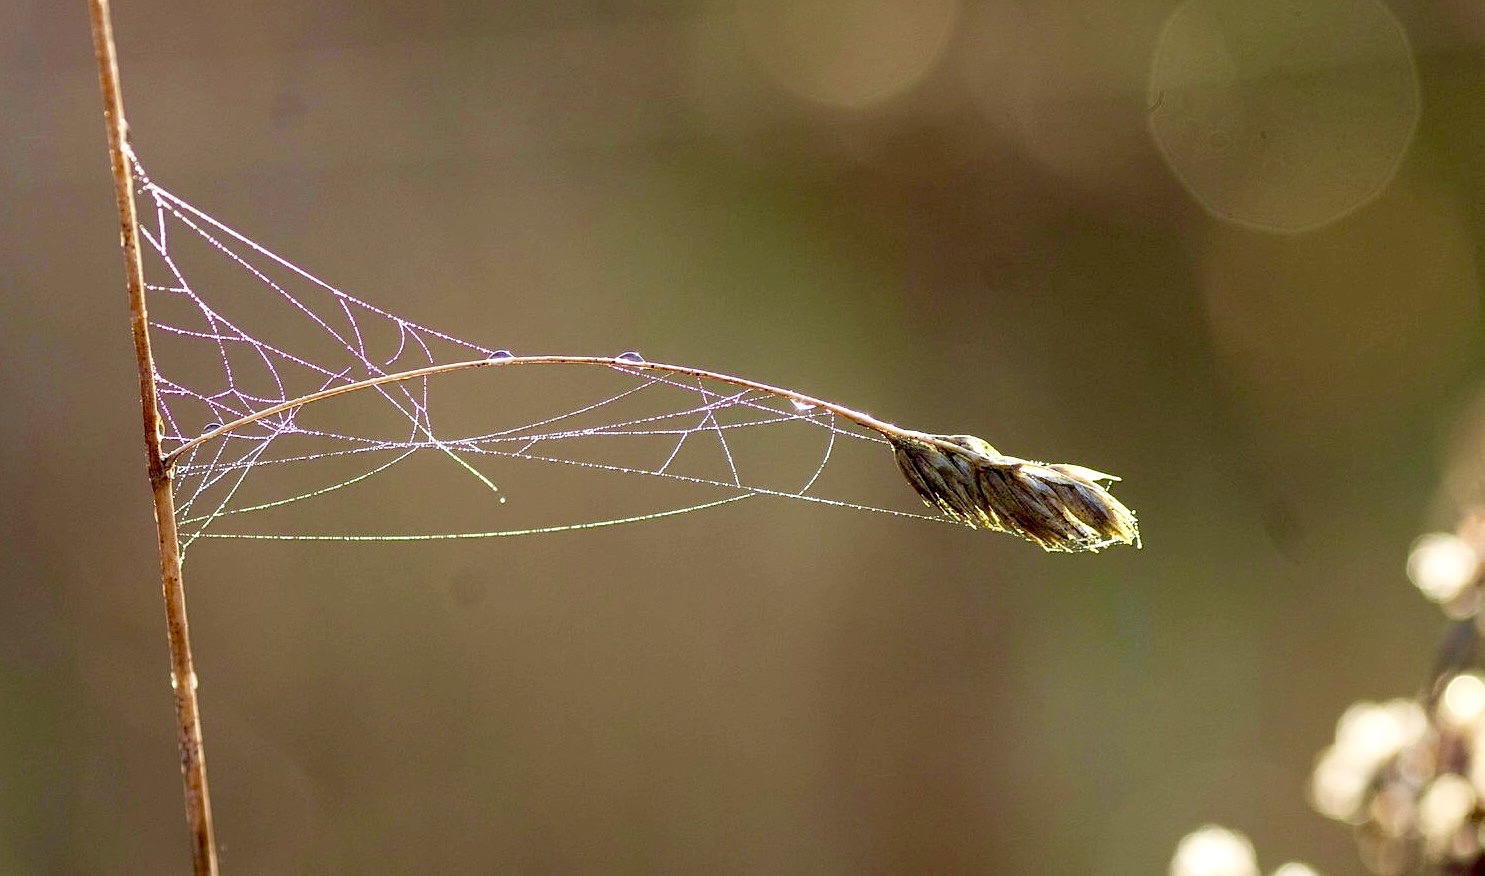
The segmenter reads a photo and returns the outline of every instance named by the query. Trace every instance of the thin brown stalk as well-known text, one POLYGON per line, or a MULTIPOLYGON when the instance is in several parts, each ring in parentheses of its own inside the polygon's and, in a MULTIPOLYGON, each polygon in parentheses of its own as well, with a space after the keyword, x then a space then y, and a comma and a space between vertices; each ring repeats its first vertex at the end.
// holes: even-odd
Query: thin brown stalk
POLYGON ((148 471, 154 502, 161 562, 161 573, 176 711, 178 739, 188 823, 190 827, 194 873, 198 876, 213 876, 218 873, 195 672, 193 667, 170 471, 160 444, 161 429, 145 299, 143 271, 132 176, 127 158, 127 130, 108 0, 90 0, 90 16, 102 94, 126 269, 132 328, 138 370, 148 471))

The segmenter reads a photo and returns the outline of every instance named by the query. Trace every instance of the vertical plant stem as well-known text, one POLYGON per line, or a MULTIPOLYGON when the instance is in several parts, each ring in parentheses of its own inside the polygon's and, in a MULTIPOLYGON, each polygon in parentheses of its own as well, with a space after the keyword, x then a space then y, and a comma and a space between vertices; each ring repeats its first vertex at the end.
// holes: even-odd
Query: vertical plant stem
POLYGON ((127 130, 108 0, 89 0, 91 23, 100 80, 126 268, 132 331, 137 361, 149 479, 152 488, 159 541, 162 582, 187 818, 191 834, 194 873, 198 876, 216 876, 217 864, 195 673, 191 651, 170 469, 161 450, 161 428, 145 298, 143 272, 132 174, 127 155, 127 130))

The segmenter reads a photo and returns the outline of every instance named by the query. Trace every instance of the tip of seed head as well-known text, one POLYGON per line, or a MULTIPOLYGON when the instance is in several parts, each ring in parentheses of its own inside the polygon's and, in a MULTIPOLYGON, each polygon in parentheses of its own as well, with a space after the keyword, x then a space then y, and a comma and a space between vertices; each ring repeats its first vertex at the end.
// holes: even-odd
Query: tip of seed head
POLYGON ((1116 482, 1119 478, 1078 465, 1042 463, 1001 455, 987 442, 970 435, 917 437, 889 435, 899 466, 911 486, 924 502, 949 518, 972 527, 1010 533, 1054 552, 1093 552, 1115 544, 1141 545, 1135 514, 1115 498, 1100 482, 1116 482))

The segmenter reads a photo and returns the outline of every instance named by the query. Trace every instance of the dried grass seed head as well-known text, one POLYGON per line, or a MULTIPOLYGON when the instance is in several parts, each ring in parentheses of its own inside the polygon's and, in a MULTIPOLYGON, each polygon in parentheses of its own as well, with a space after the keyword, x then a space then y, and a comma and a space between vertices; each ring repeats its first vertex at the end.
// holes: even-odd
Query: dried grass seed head
POLYGON ((924 502, 952 519, 971 527, 1006 532, 1029 540, 1049 551, 1070 552, 1095 551, 1117 543, 1140 545, 1135 514, 1112 496, 1098 481, 1116 482, 1119 478, 1073 464, 1048 464, 1002 455, 990 443, 971 435, 943 436, 904 434, 887 436, 894 447, 896 459, 907 480, 924 502))

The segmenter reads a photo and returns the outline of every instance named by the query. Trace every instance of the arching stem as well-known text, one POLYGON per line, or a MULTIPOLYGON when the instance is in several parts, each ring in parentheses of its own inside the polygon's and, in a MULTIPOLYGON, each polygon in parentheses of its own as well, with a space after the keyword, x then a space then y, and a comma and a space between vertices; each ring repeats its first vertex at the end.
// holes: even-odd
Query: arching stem
POLYGON ((541 355, 468 360, 404 371, 359 381, 312 393, 277 404, 212 429, 190 440, 165 456, 166 465, 170 465, 195 448, 216 438, 272 416, 334 397, 385 385, 477 368, 546 365, 600 366, 628 372, 649 372, 697 377, 756 391, 803 405, 825 410, 884 436, 908 437, 950 449, 954 446, 933 435, 902 428, 860 411, 798 392, 749 379, 689 366, 612 357, 541 355))

